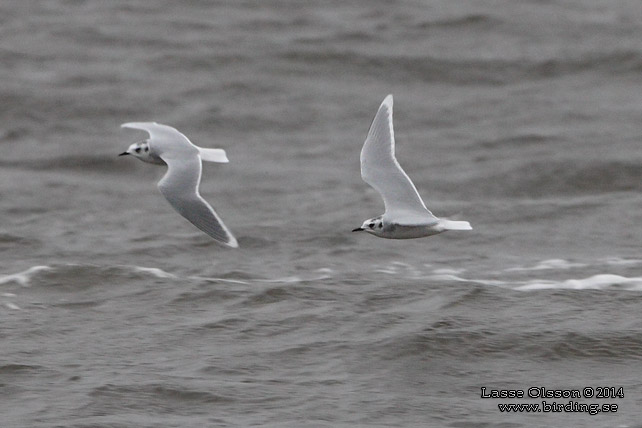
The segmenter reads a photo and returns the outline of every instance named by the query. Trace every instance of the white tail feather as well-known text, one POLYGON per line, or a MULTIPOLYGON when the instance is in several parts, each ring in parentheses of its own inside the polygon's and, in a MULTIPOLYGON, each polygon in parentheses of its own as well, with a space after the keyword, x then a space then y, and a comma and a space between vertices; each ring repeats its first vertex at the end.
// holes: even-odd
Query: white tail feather
POLYGON ((199 146, 199 152, 202 160, 204 161, 222 163, 228 163, 229 161, 226 155, 225 150, 221 149, 216 149, 200 148, 199 146))
POLYGON ((440 219, 440 223, 444 230, 472 230, 472 228, 469 222, 465 221, 455 221, 443 219, 440 219))

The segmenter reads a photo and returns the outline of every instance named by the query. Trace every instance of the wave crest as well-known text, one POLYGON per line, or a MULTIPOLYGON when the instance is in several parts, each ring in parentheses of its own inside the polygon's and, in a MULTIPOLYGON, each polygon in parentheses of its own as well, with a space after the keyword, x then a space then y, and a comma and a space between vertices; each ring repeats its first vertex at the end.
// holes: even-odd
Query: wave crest
POLYGON ((590 161, 580 162, 572 160, 564 160, 553 162, 532 162, 501 173, 486 177, 477 177, 470 187, 476 191, 489 195, 523 197, 546 197, 554 195, 578 195, 623 191, 642 191, 642 165, 635 162, 613 160, 609 161, 590 161))

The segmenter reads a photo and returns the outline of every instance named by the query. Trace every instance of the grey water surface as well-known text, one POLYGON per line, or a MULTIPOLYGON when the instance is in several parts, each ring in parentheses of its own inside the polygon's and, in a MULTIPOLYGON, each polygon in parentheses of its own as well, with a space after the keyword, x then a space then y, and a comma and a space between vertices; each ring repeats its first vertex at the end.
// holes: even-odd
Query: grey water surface
POLYGON ((36 0, 0 2, 0 426, 5 427, 516 427, 642 427, 642 8, 637 0, 324 1, 161 1, 36 0), (394 93, 397 156, 433 214, 471 221, 474 231, 447 233, 425 239, 394 241, 349 232, 384 209, 379 195, 359 178, 359 153, 375 111, 387 93, 394 93), (177 127, 198 146, 225 148, 230 164, 205 164, 201 190, 239 240, 240 250, 223 248, 175 213, 155 187, 164 169, 117 155, 145 134, 119 129, 127 121, 156 121, 177 127), (527 391, 532 387, 559 390, 611 387, 622 393, 609 398, 481 398, 481 388, 527 391), (499 404, 541 404, 599 405, 599 414, 583 411, 500 412, 499 404))

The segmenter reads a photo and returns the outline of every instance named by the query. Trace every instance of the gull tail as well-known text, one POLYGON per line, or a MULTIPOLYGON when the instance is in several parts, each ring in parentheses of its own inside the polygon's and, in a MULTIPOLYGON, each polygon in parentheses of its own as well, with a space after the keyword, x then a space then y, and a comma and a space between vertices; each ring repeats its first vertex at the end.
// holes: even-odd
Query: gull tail
POLYGON ((456 221, 444 219, 440 219, 440 224, 443 228, 445 230, 472 230, 472 227, 469 222, 465 221, 456 221))
POLYGON ((203 161, 222 163, 228 163, 229 161, 226 155, 225 150, 221 149, 213 149, 203 148, 199 147, 199 153, 203 161))

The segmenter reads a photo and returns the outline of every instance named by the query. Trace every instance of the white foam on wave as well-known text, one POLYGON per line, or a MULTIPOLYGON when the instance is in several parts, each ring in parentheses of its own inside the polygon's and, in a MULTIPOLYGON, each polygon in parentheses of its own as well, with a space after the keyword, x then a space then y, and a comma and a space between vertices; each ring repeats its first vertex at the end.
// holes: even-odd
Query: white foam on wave
POLYGON ((540 270, 564 270, 574 268, 578 268, 588 266, 584 263, 575 263, 562 259, 550 259, 548 260, 544 260, 538 263, 537 265, 528 267, 514 267, 505 269, 506 272, 535 271, 540 270))
POLYGON ((264 283, 286 283, 290 284, 295 283, 320 281, 332 278, 334 276, 330 274, 331 269, 318 269, 315 271, 320 273, 314 276, 306 277, 296 276, 298 275, 282 277, 273 279, 267 279, 263 278, 259 279, 254 279, 253 282, 264 283))
POLYGON ((34 276, 40 272, 45 271, 50 271, 54 269, 50 267, 45 265, 38 266, 34 266, 22 272, 7 275, 3 276, 0 276, 0 285, 15 282, 22 286, 29 286, 31 280, 34 276))
POLYGON ((271 284, 272 283, 284 283, 288 284, 304 282, 302 278, 298 276, 288 276, 290 277, 285 277, 270 279, 260 278, 262 279, 255 279, 254 282, 271 284))
POLYGON ((137 266, 133 266, 133 269, 137 272, 148 273, 158 278, 175 278, 177 277, 173 274, 169 273, 158 268, 153 268, 137 266))
POLYGON ((616 257, 611 257, 601 260, 604 264, 616 266, 632 266, 637 265, 642 263, 642 260, 634 259, 624 259, 616 257))
MULTIPOLYGON (((3 301, 2 304, 6 307, 13 310, 22 310, 19 306, 14 303, 10 301, 3 301)), ((0 296, 6 298, 15 298, 17 294, 11 293, 2 293, 0 296)))
POLYGON ((466 269, 464 268, 454 269, 456 268, 437 268, 439 269, 434 269, 433 272, 436 275, 455 275, 460 274, 466 271, 466 269))
POLYGON ((187 277, 187 279, 201 281, 220 283, 241 284, 245 285, 253 283, 260 283, 271 284, 276 283, 295 284, 305 282, 310 282, 326 280, 334 277, 335 270, 328 268, 320 268, 313 271, 317 274, 307 277, 303 277, 295 275, 273 278, 254 278, 245 280, 228 278, 212 277, 207 277, 195 275, 187 277))
POLYGON ((464 282, 508 288, 521 291, 531 291, 553 289, 580 290, 600 290, 611 289, 631 291, 642 291, 642 277, 632 277, 632 278, 611 274, 599 274, 581 279, 570 279, 559 281, 553 280, 537 279, 526 281, 509 281, 478 279, 469 279, 454 275, 446 274, 432 275, 427 278, 439 281, 447 281, 464 282))
POLYGON ((376 272, 388 274, 393 275, 403 274, 407 277, 414 278, 420 277, 424 274, 420 269, 408 263, 399 261, 393 261, 387 266, 377 269, 376 272))
POLYGON ((575 268, 581 268, 589 266, 603 265, 612 266, 634 266, 642 263, 642 260, 636 259, 627 259, 616 257, 608 257, 588 262, 574 262, 563 259, 550 259, 542 261, 533 266, 518 266, 504 269, 505 272, 540 271, 538 270, 567 270, 575 268))
POLYGON ((516 287, 517 290, 533 290, 556 289, 585 290, 602 290, 610 288, 614 288, 631 291, 642 291, 642 277, 627 278, 619 275, 607 274, 600 274, 582 279, 570 279, 562 281, 538 280, 533 280, 523 285, 516 287))
POLYGON ((217 283, 226 282, 224 283, 239 284, 248 284, 248 282, 246 281, 233 279, 223 278, 211 277, 193 276, 189 276, 188 279, 197 281, 201 281, 217 283))
MULTIPOLYGON (((51 272, 56 270, 56 268, 45 265, 36 265, 38 266, 33 266, 26 270, 21 272, 0 276, 0 285, 14 283, 16 283, 27 288, 34 277, 43 272, 51 272)), ((161 269, 137 266, 125 266, 125 268, 138 272, 148 274, 160 278, 176 278, 176 276, 161 269)), ((83 265, 69 264, 62 266, 65 267, 83 267, 83 265)), ((97 268, 99 266, 93 266, 97 268)))
POLYGON ((499 287, 507 285, 507 283, 503 281, 496 280, 476 279, 469 279, 461 277, 456 275, 450 274, 437 274, 428 276, 428 279, 439 281, 452 281, 461 282, 476 283, 482 285, 500 286, 499 287))

